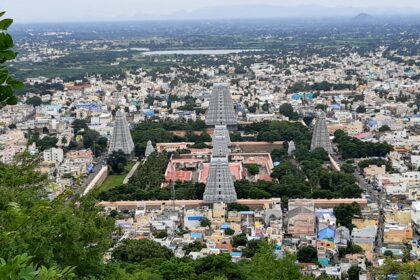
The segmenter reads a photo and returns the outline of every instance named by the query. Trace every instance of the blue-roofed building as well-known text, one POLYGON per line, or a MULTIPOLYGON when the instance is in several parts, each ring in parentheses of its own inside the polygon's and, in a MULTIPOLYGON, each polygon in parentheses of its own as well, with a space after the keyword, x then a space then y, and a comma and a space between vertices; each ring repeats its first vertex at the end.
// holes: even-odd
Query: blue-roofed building
POLYGON ((338 104, 332 104, 330 107, 331 109, 336 110, 341 110, 341 106, 338 104))
POLYGON ((200 227, 201 221, 207 218, 203 217, 205 216, 197 215, 188 215, 184 217, 184 224, 185 228, 192 229, 194 229, 200 227))
POLYGON ((187 217, 188 221, 201 221, 205 219, 205 217, 203 216, 189 216, 187 217))
POLYGON ((91 112, 100 112, 102 111, 101 107, 102 107, 101 105, 95 102, 79 102, 74 105, 76 109, 82 109, 87 110, 91 112))
POLYGON ((314 98, 314 93, 310 92, 298 92, 300 93, 296 93, 292 94, 291 99, 294 100, 299 100, 304 99, 310 101, 312 101, 314 98))
POLYGON ((376 78, 377 74, 376 76, 376 73, 369 71, 367 74, 368 77, 371 78, 376 78))
POLYGON ((319 233, 322 229, 327 228, 335 229, 336 223, 336 217, 334 216, 333 209, 331 208, 325 209, 321 209, 317 208, 315 211, 317 225, 317 229, 319 233))
POLYGON ((136 99, 132 99, 131 101, 130 99, 130 104, 135 106, 139 106, 142 102, 141 100, 136 99))
POLYGON ((335 230, 332 229, 328 227, 323 229, 318 232, 318 240, 328 240, 333 241, 335 238, 335 230))
POLYGON ((242 215, 253 215, 256 213, 253 211, 240 211, 239 213, 242 215))
POLYGON ((319 264, 323 267, 325 267, 329 266, 331 262, 330 261, 328 258, 318 258, 318 260, 319 264))
POLYGON ((376 127, 378 126, 378 122, 374 120, 371 120, 367 122, 367 125, 372 128, 375 127, 376 127))
POLYGON ((226 224, 222 224, 220 227, 220 229, 225 230, 225 229, 229 229, 230 227, 230 225, 225 223, 226 224))
POLYGON ((87 167, 86 172, 88 174, 95 172, 94 171, 94 165, 93 164, 89 164, 87 167))
POLYGON ((230 255, 233 262, 238 262, 242 257, 242 252, 231 252, 230 255))
POLYGON ((148 111, 144 112, 146 117, 149 119, 153 117, 154 116, 154 112, 152 111, 148 111))
POLYGON ((76 119, 73 117, 62 117, 61 120, 62 121, 65 123, 69 124, 74 123, 72 122, 76 119))
POLYGON ((202 233, 192 232, 191 233, 191 238, 195 240, 199 239, 203 239, 203 235, 202 233))

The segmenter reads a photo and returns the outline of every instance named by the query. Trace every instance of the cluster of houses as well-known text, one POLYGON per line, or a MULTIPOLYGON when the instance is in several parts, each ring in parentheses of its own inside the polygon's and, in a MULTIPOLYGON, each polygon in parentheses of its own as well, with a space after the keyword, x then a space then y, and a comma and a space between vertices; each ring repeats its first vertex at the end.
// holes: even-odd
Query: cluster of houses
POLYGON ((204 257, 210 254, 226 253, 231 255, 232 261, 238 261, 248 257, 244 254, 246 245, 237 241, 239 237, 246 238, 247 242, 266 238, 276 243, 276 253, 280 256, 288 252, 296 253, 302 247, 311 246, 317 249, 317 262, 301 263, 304 273, 315 275, 325 274, 335 277, 343 277, 351 266, 359 266, 362 270, 362 276, 367 274, 367 266, 371 264, 380 265, 389 251, 396 257, 402 257, 406 246, 409 245, 411 258, 420 258, 420 244, 415 243, 411 222, 419 222, 420 211, 418 202, 413 205, 413 209, 406 209, 385 213, 385 220, 383 236, 383 242, 378 243, 381 233, 379 233, 379 210, 376 204, 369 204, 366 199, 334 199, 330 200, 314 199, 289 199, 287 210, 282 207, 280 199, 273 198, 264 200, 238 200, 239 204, 250 205, 249 210, 242 211, 231 209, 226 204, 218 203, 209 208, 200 201, 174 201, 112 202, 100 202, 108 212, 116 211, 118 218, 115 225, 120 229, 115 236, 116 240, 131 239, 151 239, 173 250, 177 257, 189 256, 195 259, 204 257), (337 223, 333 207, 345 203, 350 203, 354 201, 363 206, 361 215, 352 218, 353 228, 348 228, 337 223), (362 250, 355 253, 340 254, 340 249, 355 245, 359 246, 362 250), (202 246, 190 252, 186 251, 188 245, 199 242, 202 246))

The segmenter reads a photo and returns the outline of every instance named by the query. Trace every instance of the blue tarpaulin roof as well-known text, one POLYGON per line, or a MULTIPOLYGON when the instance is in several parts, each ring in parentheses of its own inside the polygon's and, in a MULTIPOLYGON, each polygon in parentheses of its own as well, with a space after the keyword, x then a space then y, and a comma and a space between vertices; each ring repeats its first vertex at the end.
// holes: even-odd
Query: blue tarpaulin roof
POLYGON ((238 213, 246 215, 251 215, 255 213, 254 211, 241 211, 238 213))
POLYGON ((335 237, 335 230, 334 230, 330 228, 325 228, 320 231, 319 231, 318 235, 318 239, 322 240, 329 239, 334 239, 335 237))
POLYGON ((230 225, 225 223, 226 224, 221 225, 220 229, 221 228, 222 229, 226 229, 230 228, 230 225))
POLYGON ((187 220, 190 221, 200 221, 205 219, 205 217, 201 216, 191 216, 187 217, 187 220))
POLYGON ((192 238, 196 239, 200 239, 204 236, 200 233, 192 232, 191 235, 192 238))
POLYGON ((330 265, 330 260, 326 258, 318 258, 318 261, 322 267, 326 267, 330 265))

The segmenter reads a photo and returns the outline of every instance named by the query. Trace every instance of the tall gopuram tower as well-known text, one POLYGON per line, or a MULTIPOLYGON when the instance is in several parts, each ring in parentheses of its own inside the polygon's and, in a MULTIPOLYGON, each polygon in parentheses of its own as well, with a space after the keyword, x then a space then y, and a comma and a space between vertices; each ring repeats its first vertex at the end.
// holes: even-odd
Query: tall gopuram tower
POLYGON ((214 85, 211 95, 206 120, 206 125, 211 127, 215 127, 217 125, 225 125, 229 129, 236 129, 238 123, 236 115, 233 106, 232 97, 230 93, 228 84, 222 83, 218 83, 214 85))
POLYGON ((332 146, 329 137, 329 135, 326 122, 326 117, 324 112, 320 111, 317 116, 312 137, 311 146, 311 151, 315 150, 317 148, 323 148, 327 153, 332 154, 333 152, 332 146))
POLYGON ((112 152, 121 150, 123 152, 127 155, 132 155, 134 151, 134 144, 130 132, 127 120, 123 111, 118 109, 115 116, 115 121, 112 135, 108 152, 110 155, 112 152))
POLYGON ((231 203, 236 201, 237 199, 233 178, 229 166, 230 140, 229 133, 226 126, 217 126, 215 129, 212 140, 213 146, 213 152, 211 158, 209 169, 209 173, 203 198, 206 203, 231 203))

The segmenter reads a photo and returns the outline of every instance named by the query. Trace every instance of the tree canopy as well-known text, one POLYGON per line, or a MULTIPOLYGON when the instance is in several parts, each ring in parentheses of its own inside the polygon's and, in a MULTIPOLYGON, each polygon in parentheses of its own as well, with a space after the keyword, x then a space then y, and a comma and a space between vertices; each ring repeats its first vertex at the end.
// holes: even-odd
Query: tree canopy
POLYGON ((125 171, 125 167, 128 162, 128 158, 126 154, 123 151, 119 150, 120 151, 115 151, 111 154, 108 156, 107 163, 109 167, 112 174, 120 174, 125 171))
POLYGON ((13 22, 13 20, 9 18, 2 18, 6 12, 0 12, 0 78, 0 109, 7 105, 13 105, 17 104, 18 98, 12 93, 16 90, 20 90, 24 88, 24 84, 20 81, 14 79, 7 68, 7 62, 12 60, 16 58, 17 54, 13 49, 14 44, 13 39, 8 32, 8 28, 10 27, 13 22))

